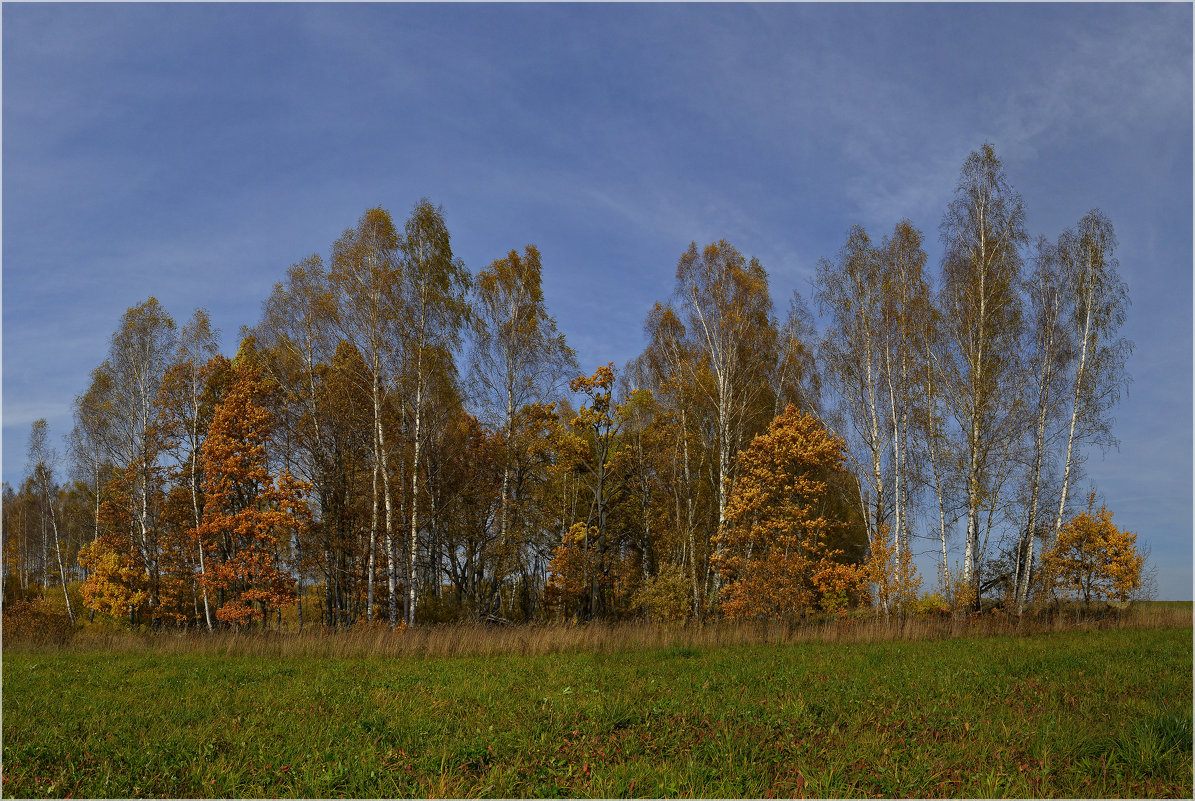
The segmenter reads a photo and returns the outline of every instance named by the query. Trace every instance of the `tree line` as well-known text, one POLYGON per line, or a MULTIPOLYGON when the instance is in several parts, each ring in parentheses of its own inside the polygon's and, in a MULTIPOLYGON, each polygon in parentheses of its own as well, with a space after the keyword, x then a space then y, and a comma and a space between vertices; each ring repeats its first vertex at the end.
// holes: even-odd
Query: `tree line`
POLYGON ((686 249, 677 263, 674 293, 646 315, 644 352, 618 369, 613 362, 584 373, 545 304, 538 249, 512 250, 473 276, 454 252, 442 209, 423 199, 400 226, 384 208, 369 209, 330 246, 287 269, 229 360, 204 309, 180 326, 154 298, 127 309, 75 406, 66 459, 50 448, 45 420, 31 428, 27 479, 3 496, 5 596, 57 586, 71 618, 100 613, 142 624, 214 627, 281 620, 282 610, 331 628, 376 621, 395 626, 454 619, 785 617, 871 605, 891 615, 925 602, 913 556, 929 544, 938 563, 937 600, 977 608, 982 596, 997 596, 1019 612, 1038 598, 1129 596, 1141 582, 1134 535, 1115 529, 1105 508, 1074 515, 1076 488, 1089 447, 1113 445, 1111 411, 1127 385, 1126 288, 1118 274, 1112 223, 1096 209, 1058 237, 1029 240, 1023 199, 1010 185, 990 144, 968 156, 939 229, 944 254, 937 278, 928 272, 923 233, 906 219, 878 241, 855 225, 837 255, 818 264, 814 296, 823 330, 798 291, 778 316, 765 267, 724 240, 686 249))

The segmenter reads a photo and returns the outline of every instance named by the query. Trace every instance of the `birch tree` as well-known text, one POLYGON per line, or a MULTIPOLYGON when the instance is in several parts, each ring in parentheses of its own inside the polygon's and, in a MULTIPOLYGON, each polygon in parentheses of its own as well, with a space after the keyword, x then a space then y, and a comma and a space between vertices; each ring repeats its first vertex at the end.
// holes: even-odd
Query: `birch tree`
POLYGON ((772 325, 772 305, 766 271, 756 258, 748 260, 724 239, 699 249, 694 242, 678 262, 674 298, 678 318, 690 345, 685 350, 699 360, 682 363, 688 379, 714 420, 716 455, 712 482, 717 511, 716 530, 725 522, 727 492, 733 480, 735 456, 753 433, 751 414, 756 413, 756 429, 765 426, 768 419, 759 419, 757 405, 768 385, 768 376, 775 363, 776 332, 772 325), (700 381, 705 370, 713 381, 700 381))
POLYGON ((513 250, 478 274, 474 283, 472 329, 473 337, 470 382, 488 423, 501 434, 503 443, 502 472, 498 518, 500 551, 505 551, 520 501, 515 495, 515 473, 527 447, 526 439, 532 419, 517 413, 529 404, 548 402, 561 388, 565 377, 576 370, 575 356, 547 309, 541 286, 541 257, 534 245, 527 245, 522 256, 513 250))
MULTIPOLYGON (((197 309, 179 334, 173 361, 166 371, 159 394, 160 425, 169 432, 167 441, 171 444, 176 466, 186 484, 191 504, 191 525, 200 577, 206 572, 204 548, 196 533, 202 521, 203 507, 201 500, 200 453, 208 422, 202 413, 202 399, 219 345, 219 331, 212 328, 207 310, 197 309)), ((201 582, 205 623, 209 632, 213 627, 211 610, 206 585, 201 582)))
POLYGON ((959 428, 967 524, 962 578, 972 586, 978 603, 978 569, 982 554, 980 532, 985 520, 992 521, 1009 457, 1009 428, 1005 425, 1018 401, 1012 385, 1018 377, 1018 358, 1022 316, 1019 282, 1022 259, 1020 250, 1026 241, 1023 201, 1007 182, 1002 165, 989 143, 969 155, 963 166, 958 186, 939 229, 944 247, 942 289, 939 297, 947 347, 944 375, 939 387, 959 428))
POLYGON ((321 367, 331 361, 337 339, 335 335, 338 324, 335 292, 320 255, 314 254, 288 268, 285 281, 277 283, 262 307, 262 318, 254 332, 266 354, 265 365, 272 380, 284 390, 284 404, 296 407, 290 427, 298 440, 305 456, 299 468, 303 478, 318 487, 325 469, 323 418, 319 404, 321 367))
POLYGON ((450 236, 440 208, 434 206, 425 198, 416 205, 407 221, 400 244, 402 255, 402 272, 401 276, 404 365, 404 375, 408 382, 412 420, 411 436, 412 450, 410 488, 410 525, 407 556, 407 576, 406 623, 412 627, 416 621, 417 595, 415 576, 420 537, 420 469, 424 432, 422 428, 425 400, 432 370, 453 371, 453 353, 459 348, 463 329, 468 317, 467 297, 469 277, 463 263, 453 255, 450 236))
POLYGON ((71 623, 74 624, 75 619, 69 593, 62 553, 62 543, 59 529, 58 500, 58 488, 53 479, 53 471, 58 460, 58 454, 48 446, 48 424, 44 418, 34 421, 31 427, 28 448, 28 466, 37 490, 42 527, 44 532, 47 520, 52 531, 60 581, 67 613, 71 623))
POLYGON ((925 318, 931 304, 929 286, 924 273, 926 255, 922 247, 922 234, 907 219, 897 224, 892 234, 884 239, 879 255, 882 322, 880 342, 883 381, 885 386, 887 424, 891 433, 892 495, 894 514, 891 530, 894 538, 895 557, 899 560, 909 547, 916 489, 922 481, 920 473, 920 443, 914 440, 915 411, 923 402, 915 376, 925 318))
POLYGON ((152 505, 154 492, 160 482, 160 433, 155 425, 157 414, 156 403, 164 375, 175 347, 176 324, 153 296, 127 310, 111 340, 108 361, 114 393, 112 412, 113 450, 117 464, 126 471, 129 487, 127 494, 137 560, 145 571, 148 584, 148 601, 151 613, 157 602, 158 557, 159 549, 156 510, 152 505))
POLYGON ((337 316, 342 334, 361 354, 366 373, 358 378, 372 405, 372 470, 370 526, 367 562, 366 620, 372 621, 379 521, 378 514, 379 498, 384 501, 383 541, 387 557, 387 577, 389 593, 389 620, 392 626, 397 625, 397 565, 393 534, 393 511, 382 408, 387 378, 387 366, 399 318, 396 291, 400 279, 401 267, 398 257, 399 236, 388 212, 377 206, 365 212, 354 229, 347 230, 333 245, 330 281, 341 299, 337 316))
POLYGON ((816 328, 813 317, 805 300, 798 290, 794 290, 790 298, 789 308, 783 324, 774 326, 777 330, 776 364, 770 375, 770 383, 773 397, 773 417, 779 416, 790 402, 803 412, 815 415, 821 413, 821 387, 822 379, 815 356, 816 340, 816 328))
POLYGON ((1025 286, 1029 307, 1026 347, 1026 371, 1034 380, 1030 395, 1031 450, 1026 478, 1027 492, 1025 520, 1018 539, 1014 569, 1015 600, 1018 612, 1022 612, 1028 596, 1034 561, 1034 546, 1040 523, 1042 493, 1048 458, 1061 433, 1057 424, 1064 413, 1065 389, 1063 382, 1073 355, 1072 340, 1066 326, 1066 302, 1064 277, 1057 247, 1041 236, 1035 246, 1034 269, 1025 286))
MULTIPOLYGON (((288 268, 285 281, 277 283, 263 305, 262 318, 254 332, 263 348, 263 367, 280 390, 277 401, 287 466, 313 487, 313 495, 322 516, 333 502, 331 498, 333 480, 327 443, 330 433, 326 405, 320 403, 322 387, 336 342, 337 314, 335 293, 320 256, 315 254, 288 268)), ((303 541, 296 541, 300 629, 304 622, 302 602, 304 567, 318 562, 326 577, 329 619, 334 621, 331 611, 337 607, 335 595, 329 591, 336 583, 332 568, 333 554, 326 524, 309 528, 323 534, 322 547, 303 541)))
POLYGON ((874 542, 879 528, 888 524, 891 503, 890 476, 887 457, 892 437, 886 406, 881 324, 883 319, 882 298, 883 284, 878 257, 865 230, 859 226, 853 226, 836 260, 819 262, 816 281, 818 305, 828 317, 827 328, 818 349, 826 381, 835 389, 839 405, 840 428, 849 433, 847 451, 860 479, 859 505, 867 528, 869 542, 874 542))
POLYGON ((93 370, 89 387, 74 400, 73 409, 75 424, 68 441, 75 473, 88 488, 93 512, 93 540, 100 536, 100 512, 104 486, 111 472, 113 456, 113 413, 116 400, 109 363, 105 362, 93 370))
POLYGON ((1068 492, 1074 470, 1082 461, 1080 446, 1089 443, 1107 447, 1117 442, 1111 432, 1111 410, 1129 383, 1126 362, 1132 350, 1132 343, 1117 334, 1125 319, 1129 300, 1126 286, 1119 276, 1114 229, 1109 219, 1097 208, 1084 216, 1077 226, 1060 236, 1058 251, 1063 264, 1065 287, 1070 309, 1069 331, 1074 339, 1076 353, 1071 388, 1071 406, 1058 511, 1054 521, 1054 538, 1060 533, 1065 517, 1068 492))

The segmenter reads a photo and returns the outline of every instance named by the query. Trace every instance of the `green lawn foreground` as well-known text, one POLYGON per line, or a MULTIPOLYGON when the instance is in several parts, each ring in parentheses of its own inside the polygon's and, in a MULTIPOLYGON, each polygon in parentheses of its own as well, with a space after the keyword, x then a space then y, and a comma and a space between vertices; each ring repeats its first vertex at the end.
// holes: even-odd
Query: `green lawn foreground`
POLYGON ((24 652, 3 656, 3 795, 14 796, 394 797, 399 796, 973 796, 1192 797, 1192 632, 1190 627, 921 642, 837 643, 477 658, 317 659, 24 652))

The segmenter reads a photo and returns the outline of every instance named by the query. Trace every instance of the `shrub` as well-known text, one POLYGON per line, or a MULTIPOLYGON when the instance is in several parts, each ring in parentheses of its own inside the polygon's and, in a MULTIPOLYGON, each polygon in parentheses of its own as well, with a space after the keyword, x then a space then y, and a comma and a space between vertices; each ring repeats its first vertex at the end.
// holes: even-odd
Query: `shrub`
POLYGON ((911 602, 909 606, 910 613, 919 617, 942 617, 949 616, 953 610, 952 604, 939 592, 924 594, 911 602))
POLYGON ((29 642, 39 644, 63 644, 69 640, 73 632, 73 627, 67 614, 44 599, 39 598, 30 601, 20 600, 11 602, 5 605, 3 611, 3 635, 6 642, 29 642))
POLYGON ((632 601, 633 608, 645 613, 650 619, 664 621, 684 620, 688 617, 691 609, 691 597, 690 584, 683 567, 676 565, 666 565, 660 571, 658 575, 647 579, 632 601))

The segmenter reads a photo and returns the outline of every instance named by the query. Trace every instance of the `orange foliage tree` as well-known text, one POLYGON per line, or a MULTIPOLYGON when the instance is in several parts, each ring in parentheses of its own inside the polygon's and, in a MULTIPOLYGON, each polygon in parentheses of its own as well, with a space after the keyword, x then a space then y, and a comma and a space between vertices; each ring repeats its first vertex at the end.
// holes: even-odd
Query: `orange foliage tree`
POLYGON ((208 557, 201 581, 211 595, 220 599, 216 617, 227 623, 241 625, 264 618, 269 607, 295 604, 295 579, 280 568, 280 550, 309 525, 310 513, 305 501, 306 485, 293 478, 287 470, 273 477, 267 466, 266 448, 274 418, 264 404, 270 390, 257 368, 245 360, 234 361, 232 381, 220 405, 215 410, 201 458, 205 501, 202 523, 196 531, 208 557))
POLYGON ((555 548, 549 567, 549 575, 543 591, 542 603, 545 609, 555 617, 579 617, 583 614, 590 583, 590 577, 594 570, 593 555, 589 547, 591 541, 597 541, 597 528, 580 522, 575 524, 564 534, 561 544, 555 548))
POLYGON ((841 562, 842 552, 828 545, 845 524, 833 514, 828 477, 843 470, 843 440, 826 430, 819 420, 790 404, 738 457, 738 479, 729 492, 725 522, 715 537, 720 549, 712 561, 722 580, 721 607, 729 618, 764 617, 790 618, 816 609, 836 610, 860 599, 866 577, 862 567, 841 562))
POLYGON ((1095 497, 1093 492, 1089 499, 1089 509, 1071 519, 1060 531, 1052 547, 1044 554, 1042 562, 1042 586, 1056 597, 1077 598, 1089 606, 1092 600, 1108 599, 1127 601, 1140 585, 1144 558, 1136 551, 1136 533, 1120 530, 1112 521, 1113 514, 1102 504, 1098 511, 1093 510, 1095 497))

